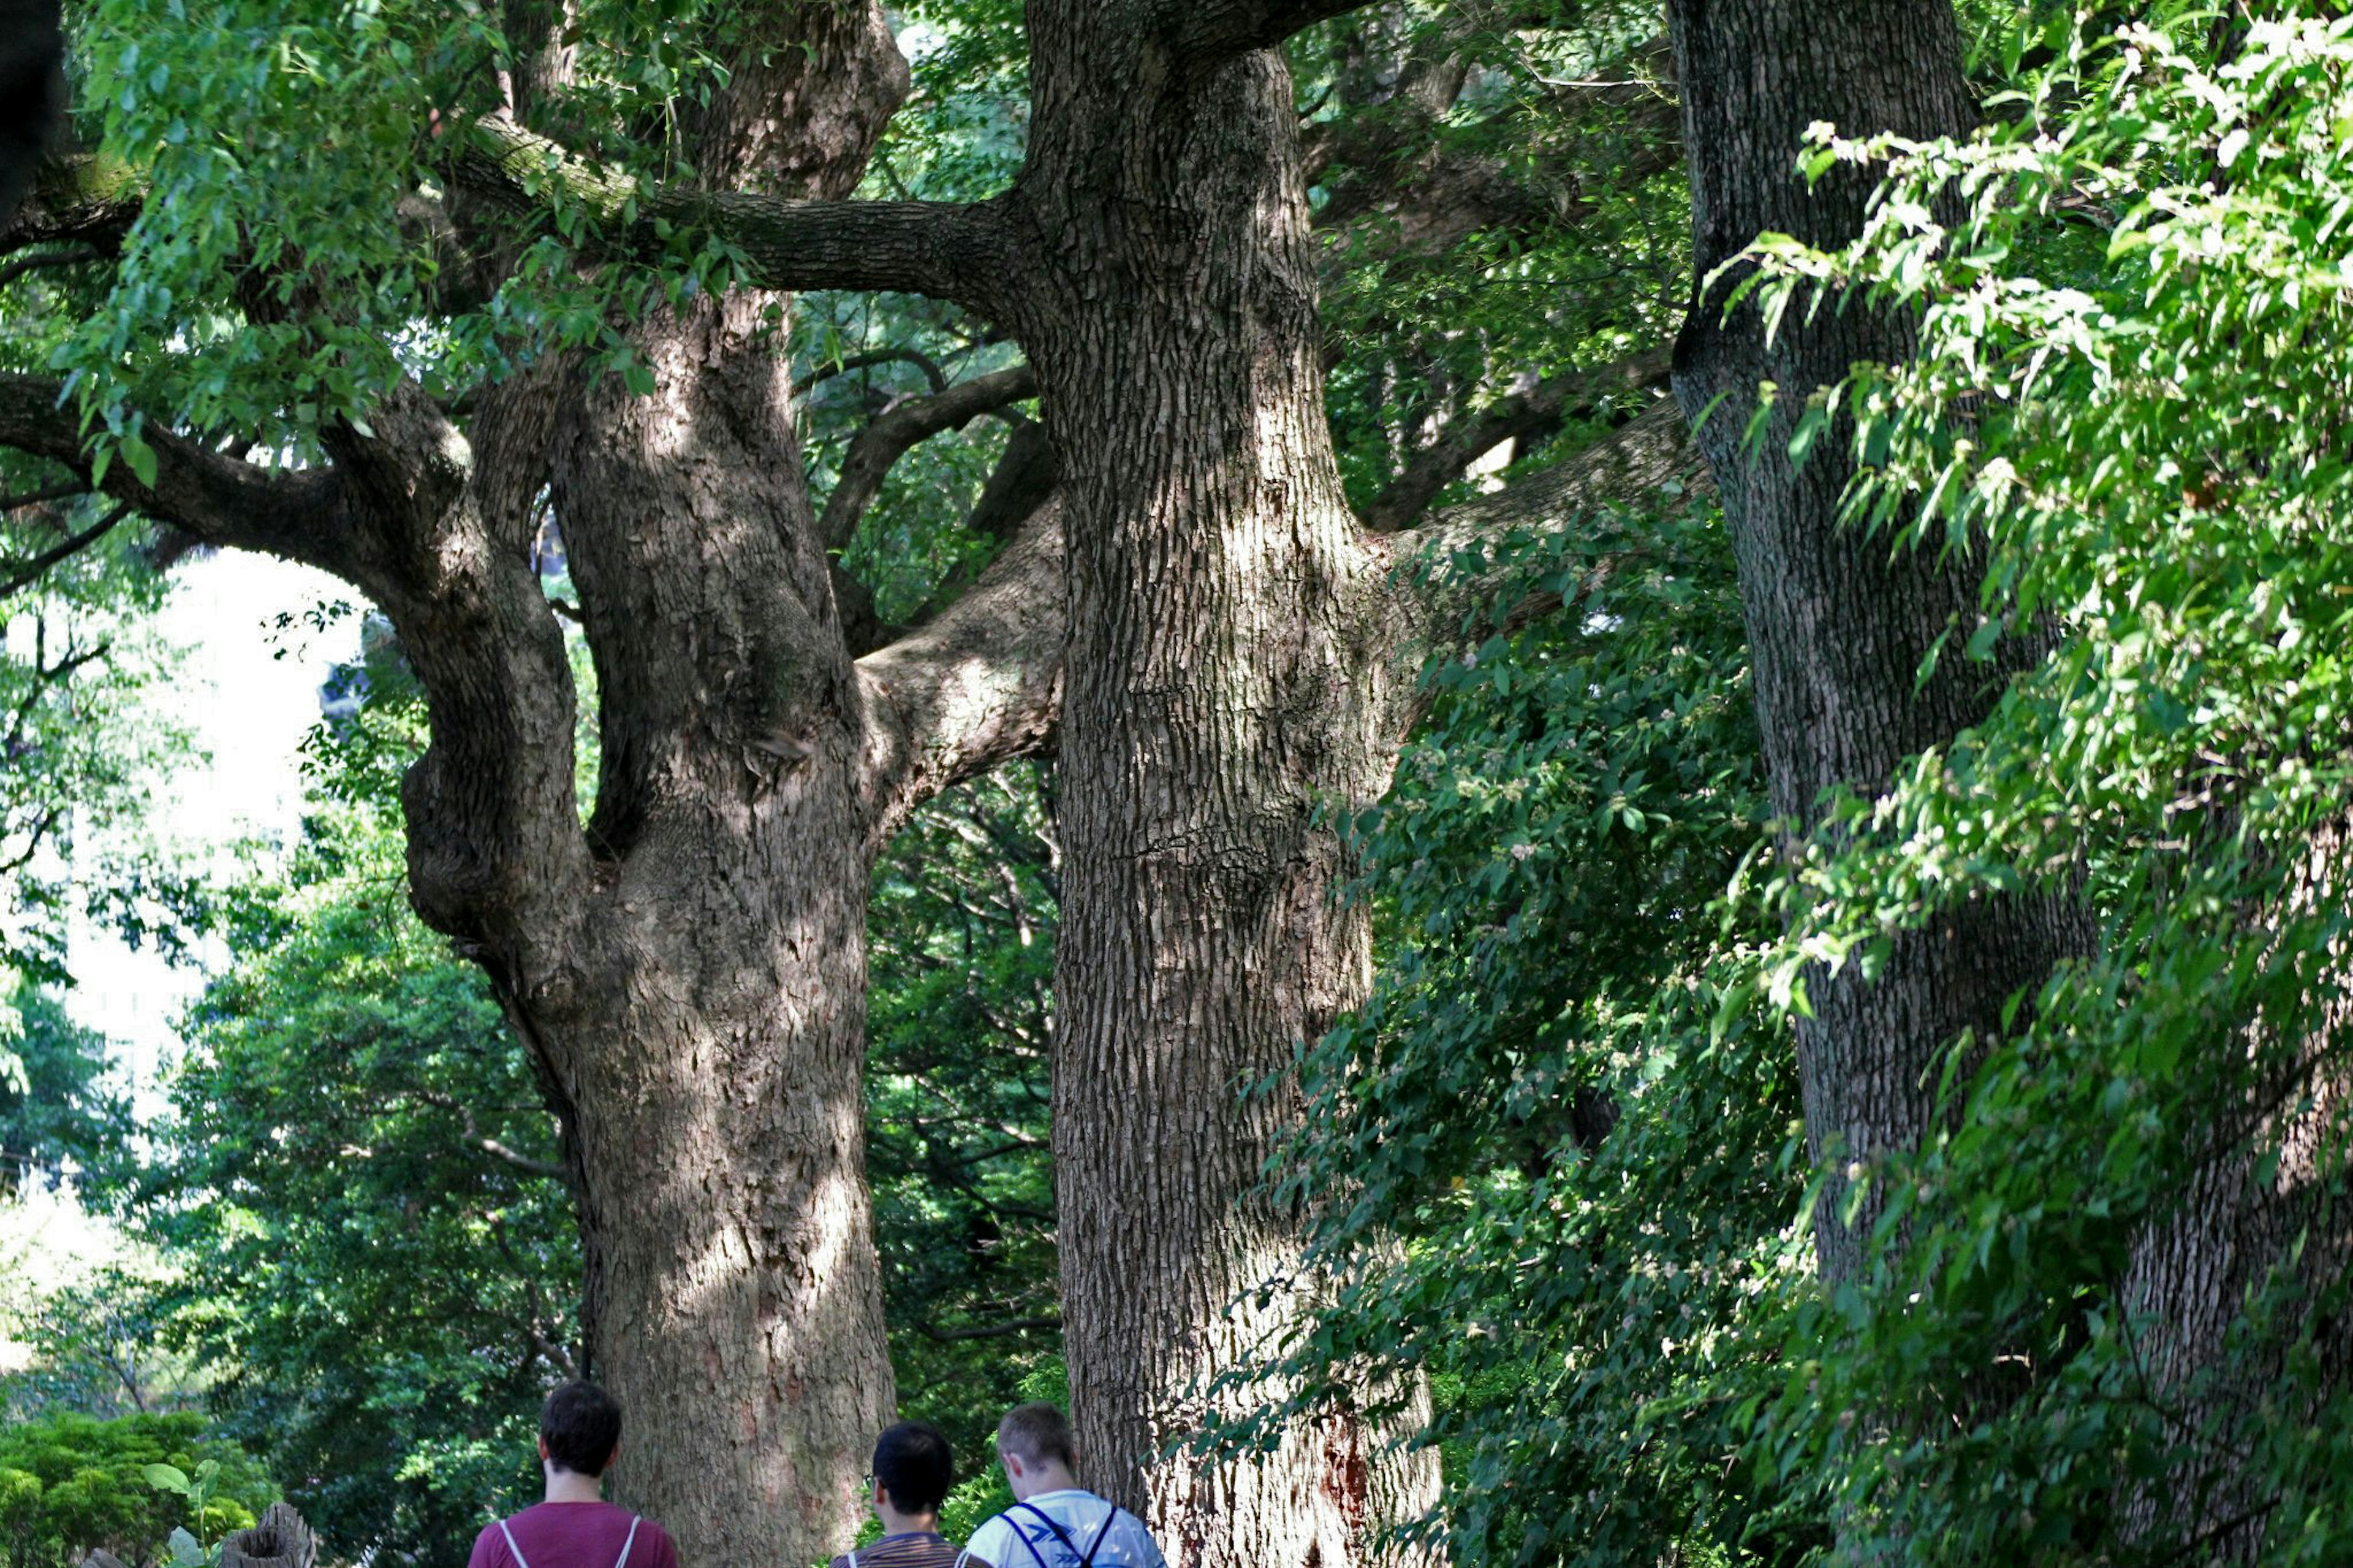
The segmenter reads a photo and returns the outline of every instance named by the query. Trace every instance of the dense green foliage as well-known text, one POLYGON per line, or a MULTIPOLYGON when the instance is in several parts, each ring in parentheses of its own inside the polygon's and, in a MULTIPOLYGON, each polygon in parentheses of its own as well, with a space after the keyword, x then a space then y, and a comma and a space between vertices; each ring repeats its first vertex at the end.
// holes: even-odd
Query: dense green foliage
POLYGON ((1781 1468, 1820 1476, 1868 1533, 1921 1561, 2171 1562, 2234 1529, 2260 1539, 2264 1561, 2335 1561, 2353 1543, 2352 1410, 2332 1382, 2343 1301, 2343 821, 2352 802, 2344 592, 2346 272, 2339 268, 2353 108, 2353 26, 2284 19, 2218 33, 2195 16, 2170 26, 2019 38, 2051 62, 1968 147, 1826 144, 1820 156, 1893 157, 1894 180, 1870 233, 1842 258, 1776 247, 1784 300, 1808 277, 1844 277, 1924 310, 1923 353, 1902 370, 1862 369, 1823 406, 1849 411, 1865 474, 1852 494, 1858 526, 1883 526, 1915 501, 1924 547, 1979 541, 1989 564, 1981 626, 1957 628, 1942 658, 1978 657, 2000 624, 2042 620, 2056 646, 1979 731, 1919 764, 1883 802, 1855 804, 1791 877, 1786 971, 1823 953, 1868 965, 1887 931, 1932 920, 1940 908, 2053 879, 2081 890, 2098 941, 2017 1016, 2015 1034, 1953 1058, 1954 1128, 1915 1162, 1870 1173, 1889 1200, 1871 1279, 1796 1319, 1792 1377, 1766 1436, 1781 1468), (2236 1232, 2210 1347, 2179 1351, 2178 1304, 2150 1294, 2144 1259, 2170 1238, 2236 1232), (1883 1409, 1915 1438, 1835 1415, 1883 1409))
POLYGON ((1431 671, 1433 713, 1387 801, 1355 824, 1387 940, 1374 1001, 1306 1055, 1311 1116, 1283 1163, 1285 1189, 1317 1206, 1316 1255, 1335 1280, 1326 1310, 1289 1358, 1305 1402, 1361 1400, 1366 1368, 1431 1373, 1450 1488, 1445 1514, 1429 1521, 1458 1561, 1620 1563, 1737 1543, 1763 1505, 1723 1461, 1739 1444, 1726 1408, 1759 1380, 1745 1322, 1757 1299, 1786 1288, 1803 1173, 1789 1163, 1799 1106, 1787 1033, 1727 1005, 1763 933, 1754 900, 1730 900, 1725 889, 1763 839, 1762 782, 1727 540, 1714 508, 1668 501, 1529 555, 1526 587, 1566 609, 1431 671))
POLYGON ((0 1429, 0 1560, 16 1568, 74 1568, 93 1547, 110 1551, 135 1568, 163 1560, 166 1537, 179 1527, 207 1542, 250 1524, 276 1492, 259 1467, 235 1447, 206 1436, 203 1418, 194 1415, 131 1415, 109 1422, 66 1412, 0 1429), (218 1464, 218 1476, 200 1519, 193 1518, 187 1500, 153 1487, 142 1471, 151 1464, 168 1464, 190 1472, 206 1459, 218 1464))
POLYGON ((103 1037, 73 1023, 55 992, 20 984, 11 1006, 19 1031, 6 1047, 13 1061, 0 1060, 0 1201, 30 1182, 53 1181, 71 1169, 92 1169, 123 1148, 131 1130, 130 1106, 103 1037))
POLYGON ((470 1541, 485 1500, 528 1483, 538 1397, 572 1369, 580 1262, 567 1191, 555 1177, 554 1124, 479 973, 457 961, 406 909, 397 836, 378 813, 345 808, 317 818, 282 882, 257 899, 229 939, 247 958, 210 985, 186 1021, 189 1054, 171 1083, 173 1115, 158 1128, 139 1217, 178 1272, 163 1295, 179 1334, 200 1351, 218 1379, 209 1401, 226 1427, 267 1461, 307 1516, 341 1550, 447 1558, 452 1540, 470 1541))
POLYGON ((874 879, 868 1072, 869 1152, 892 1354, 903 1410, 941 1426, 969 1472, 989 1458, 997 1419, 1036 1377, 1059 1375, 1053 1179, 1046 1143, 1056 867, 1042 769, 1023 765, 956 790, 924 808, 894 844, 874 879))

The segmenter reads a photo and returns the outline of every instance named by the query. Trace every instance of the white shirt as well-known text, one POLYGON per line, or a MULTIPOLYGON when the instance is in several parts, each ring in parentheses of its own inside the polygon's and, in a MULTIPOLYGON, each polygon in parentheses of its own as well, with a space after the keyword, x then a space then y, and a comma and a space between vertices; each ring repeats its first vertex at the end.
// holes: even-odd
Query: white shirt
POLYGON ((1078 1568, 1092 1546, 1092 1568, 1165 1568, 1163 1556, 1140 1520, 1085 1489, 1072 1489, 1039 1493, 986 1521, 972 1534, 965 1552, 996 1568, 1078 1568), (1060 1536, 1046 1521, 1060 1527, 1060 1536))

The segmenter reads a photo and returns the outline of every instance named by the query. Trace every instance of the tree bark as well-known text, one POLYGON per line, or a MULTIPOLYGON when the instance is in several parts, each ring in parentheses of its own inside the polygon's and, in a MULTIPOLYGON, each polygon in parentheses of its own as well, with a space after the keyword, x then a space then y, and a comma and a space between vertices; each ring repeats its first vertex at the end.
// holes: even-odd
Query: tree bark
MULTIPOLYGON (((2353 1015, 2340 952, 2308 955, 2306 994, 2317 1000, 2293 1036, 2253 1021, 2194 1068, 2179 1136, 2186 1142, 2164 1202, 2136 1236, 2121 1305, 2144 1321, 2135 1346, 2142 1398, 2163 1415, 2174 1448, 2161 1483, 2134 1483, 2120 1510, 2126 1538, 2158 1560, 2257 1561, 2282 1499, 2265 1487, 2249 1423, 2272 1430, 2306 1426, 2353 1381, 2353 1327, 2340 1311, 2314 1306, 2341 1283, 2353 1255, 2343 1163, 2348 1109, 2353 1099, 2344 1062, 2353 1015), (2269 1289, 2286 1292, 2274 1314, 2249 1310, 2269 1289), (2301 1340, 2309 1362, 2294 1376, 2290 1347, 2301 1340)), ((2342 818, 2324 825, 2289 862, 2277 905, 2252 914, 2250 923, 2291 956, 2289 930, 2347 905, 2353 824, 2342 818)))
MULTIPOLYGON (((594 915, 558 958, 563 983, 509 998, 564 1115, 577 1171, 587 1285, 584 1314, 592 1365, 628 1413, 616 1496, 662 1515, 686 1556, 713 1563, 807 1563, 848 1544, 863 1515, 859 1474, 894 1404, 865 1170, 862 1099, 868 893, 876 834, 864 773, 861 697, 792 424, 779 296, 746 294, 654 313, 628 333, 654 384, 649 396, 578 366, 561 373, 545 445, 514 444, 526 474, 549 476, 598 679, 602 773, 586 837, 597 863, 594 915)), ((878 6, 788 4, 763 7, 723 88, 684 125, 685 150, 705 178, 817 199, 847 194, 908 81, 878 6)))
MULTIPOLYGON (((1904 316, 1852 306, 1791 314, 1770 345, 1754 308, 1723 317, 1727 278, 1710 289, 1704 280, 1765 231, 1834 247, 1859 234, 1873 175, 1842 164, 1809 189, 1793 169, 1806 126, 1825 120, 1848 135, 1893 131, 1916 137, 1965 133, 1976 121, 1950 0, 1873 0, 1832 12, 1795 0, 1672 0, 1670 7, 1694 204, 1695 299, 1675 348, 1673 385, 1716 478, 1734 534, 1773 809, 1794 838, 1814 830, 1823 792, 1843 784, 1867 795, 1883 788, 1904 758, 1945 742, 1986 714, 2026 650, 2010 644, 1988 666, 1957 656, 1976 614, 1978 578, 1968 552, 1907 549, 1839 523, 1840 500, 1853 467, 1835 429, 1798 467, 1787 448, 1806 398, 1860 362, 1897 363, 1913 352, 1913 327, 1904 316), (1773 413, 1753 453, 1743 439, 1764 382, 1779 388, 1773 413), (1926 685, 1915 687, 1921 660, 1948 629, 1960 633, 1926 685)), ((2040 980, 2075 940, 2073 912, 2063 895, 2031 894, 1968 903, 1897 939, 1878 979, 1867 982, 1853 966, 1807 977, 1813 1016, 1798 1021, 1798 1049, 1810 1146, 1815 1158, 1856 1169, 1886 1153, 1915 1150, 1932 1121, 1936 1055, 1968 1030, 1996 1033, 2006 998, 2040 980)), ((1873 1211, 1868 1204, 1851 1227, 1838 1218, 1844 1182, 1831 1181, 1815 1217, 1820 1268, 1829 1280, 1855 1277, 1873 1211)))
MULTIPOLYGON (((1060 1015, 1053 1110, 1066 1348, 1083 1479, 1147 1518, 1180 1568, 1363 1563, 1374 1530, 1434 1501, 1434 1457, 1384 1452, 1384 1431, 1347 1415, 1291 1431, 1263 1460, 1215 1465, 1163 1456, 1211 1412, 1270 1391, 1205 1398, 1208 1381, 1261 1362, 1297 1318, 1305 1291, 1297 1221, 1258 1194, 1263 1161, 1298 1114, 1292 1054, 1366 994, 1370 948, 1364 913, 1332 899, 1349 866, 1331 816, 1366 805, 1385 790, 1412 686, 1412 617, 1342 495, 1324 416, 1317 289, 1291 78, 1271 49, 1201 61, 1171 47, 1145 5, 1063 0, 1030 5, 1037 116, 1022 190, 1041 290, 1016 323, 1038 369, 1065 496, 1071 626, 1059 768, 1067 865, 1056 975, 1060 1015)), ((1261 6, 1203 16, 1256 42, 1261 6)))

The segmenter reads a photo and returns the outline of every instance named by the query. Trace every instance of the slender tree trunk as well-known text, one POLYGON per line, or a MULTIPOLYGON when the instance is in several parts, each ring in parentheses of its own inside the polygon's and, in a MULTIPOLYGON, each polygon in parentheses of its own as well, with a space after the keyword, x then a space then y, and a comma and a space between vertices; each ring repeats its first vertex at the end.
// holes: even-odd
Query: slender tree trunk
MULTIPOLYGON (((1791 464, 1787 445, 1809 393, 1837 381, 1855 361, 1898 362, 1913 352, 1907 320, 1855 307, 1792 314, 1769 347, 1754 309, 1723 319, 1723 287, 1696 298, 1676 347, 1673 385, 1716 478, 1734 531, 1773 808, 1795 835, 1812 829, 1822 791, 1843 784, 1868 795, 1884 787, 1901 760, 1949 740, 1988 712, 2023 649, 1985 666, 1947 652, 1925 687, 1915 677, 1939 636, 1974 626, 1978 577, 1965 553, 1895 549, 1886 538, 1839 526, 1839 499, 1853 469, 1837 433, 1818 442, 1803 468, 1791 464), (1774 414, 1753 453, 1743 438, 1763 382, 1780 389, 1774 414)), ((1793 167, 1807 125, 1826 120, 1849 135, 1890 130, 1918 137, 1966 133, 1975 120, 1950 0, 1871 0, 1831 10, 1798 0, 1673 0, 1670 6, 1693 193, 1695 276, 1702 279, 1766 231, 1835 247, 1859 233, 1873 177, 1842 166, 1809 188, 1793 167)), ((1814 1016, 1799 1022, 1798 1050, 1810 1144, 1816 1159, 1856 1162, 1917 1148, 1931 1119, 1935 1054, 1968 1029, 1994 1033, 2006 998, 2039 980, 2078 938, 2064 899, 2032 894, 1966 904, 1899 938, 1875 982, 1851 968, 1807 979, 1814 1016)), ((1853 1228, 1840 1223, 1838 1182, 1817 1211, 1816 1231, 1824 1277, 1849 1279, 1860 1267, 1869 1207, 1853 1228)))
POLYGON ((1263 1160, 1299 1114, 1292 1053, 1366 994, 1370 944, 1362 911, 1335 905, 1345 857, 1326 815, 1366 805, 1384 791, 1404 721, 1403 614, 1342 494, 1324 423, 1316 289, 1290 76, 1271 49, 1191 72, 1157 50, 1136 6, 1063 0, 1030 6, 1038 114, 1023 192, 1050 290, 1022 328, 1039 371, 1065 489, 1071 627, 1059 772, 1067 864, 1057 982, 1060 1016, 1053 1108, 1067 1353, 1084 1479, 1147 1517, 1181 1568, 1361 1563, 1373 1529, 1433 1500, 1433 1459, 1382 1453, 1382 1434, 1356 1418, 1294 1431, 1263 1461, 1217 1466, 1159 1456, 1219 1405, 1248 1405, 1266 1388, 1208 1402, 1207 1382, 1264 1360, 1297 1318, 1303 1291, 1297 1219, 1257 1194, 1263 1160))

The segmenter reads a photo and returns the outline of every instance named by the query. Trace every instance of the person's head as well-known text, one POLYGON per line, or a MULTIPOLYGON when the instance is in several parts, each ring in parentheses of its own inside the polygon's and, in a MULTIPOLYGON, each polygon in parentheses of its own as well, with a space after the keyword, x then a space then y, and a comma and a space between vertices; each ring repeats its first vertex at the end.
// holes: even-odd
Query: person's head
POLYGON ((539 1448, 543 1459, 554 1469, 591 1478, 602 1476, 617 1451, 622 1426, 621 1408, 603 1389, 585 1382, 573 1382, 559 1386, 548 1396, 542 1414, 539 1448))
POLYGON ((1011 1489, 1018 1501, 1041 1492, 1068 1489, 1074 1485, 1075 1458, 1069 1424, 1059 1408, 1050 1404, 1033 1402, 1012 1408, 1001 1420, 997 1435, 997 1448, 1011 1489))
POLYGON ((873 1504, 887 1526, 912 1525, 922 1527, 934 1519, 954 1480, 952 1451, 944 1436, 929 1424, 908 1420, 886 1429, 877 1440, 872 1458, 873 1504))

